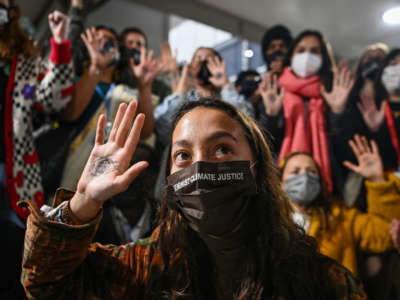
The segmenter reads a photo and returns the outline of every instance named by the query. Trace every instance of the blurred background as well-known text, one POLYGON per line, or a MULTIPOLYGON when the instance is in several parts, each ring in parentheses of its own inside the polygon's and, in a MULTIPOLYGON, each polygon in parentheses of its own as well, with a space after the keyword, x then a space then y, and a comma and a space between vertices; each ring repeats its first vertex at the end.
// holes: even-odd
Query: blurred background
MULTIPOLYGON (((393 8, 400 7, 400 1, 390 0, 319 0, 283 0, 277 1, 255 0, 200 0, 196 1, 180 0, 85 0, 91 7, 87 26, 101 24, 109 25, 119 31, 126 26, 135 26, 143 29, 148 36, 150 48, 159 53, 159 44, 168 39, 173 50, 179 47, 178 62, 188 61, 198 45, 217 48, 227 62, 227 71, 231 78, 242 70, 250 68, 263 72, 264 66, 259 45, 263 32, 270 26, 280 23, 288 26, 294 35, 305 29, 320 29, 332 45, 334 52, 338 59, 348 59, 350 63, 360 56, 367 45, 377 42, 383 42, 391 46, 400 46, 400 26, 392 23, 400 22, 400 9, 383 18, 385 12, 393 8)), ((32 36, 43 45, 50 35, 46 16, 55 8, 67 13, 71 0, 19 0, 26 17, 24 21, 32 36)))

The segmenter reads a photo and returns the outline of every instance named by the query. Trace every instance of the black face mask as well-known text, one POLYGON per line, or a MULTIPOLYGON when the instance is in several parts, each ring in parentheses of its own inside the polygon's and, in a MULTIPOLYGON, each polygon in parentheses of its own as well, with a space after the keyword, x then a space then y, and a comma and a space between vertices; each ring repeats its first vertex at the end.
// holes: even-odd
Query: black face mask
POLYGON ((135 65, 139 65, 141 60, 141 52, 138 50, 134 48, 129 48, 123 47, 122 55, 124 63, 129 63, 131 58, 132 59, 133 59, 135 65))
POLYGON ((382 64, 382 60, 377 58, 374 58, 364 63, 360 66, 360 73, 363 78, 367 78, 373 80, 375 79, 380 68, 382 64))
POLYGON ((5 5, 0 3, 0 27, 2 27, 10 23, 11 20, 10 15, 10 8, 6 6, 5 5))
POLYGON ((168 183, 166 191, 166 198, 169 207, 179 212, 184 218, 190 227, 197 232, 209 248, 216 250, 229 250, 241 246, 248 233, 244 224, 247 222, 248 210, 252 196, 256 194, 256 186, 254 178, 250 171, 249 161, 232 161, 220 163, 198 162, 186 168, 171 175, 167 179, 168 183))
POLYGON ((265 56, 265 58, 268 69, 269 71, 272 62, 276 60, 279 57, 284 57, 285 55, 285 53, 279 50, 276 51, 270 54, 265 56))
POLYGON ((247 98, 249 98, 255 93, 258 88, 261 81, 260 77, 255 79, 251 80, 243 80, 241 86, 240 94, 244 95, 247 98))
MULTIPOLYGON (((100 52, 104 54, 106 54, 110 53, 114 51, 116 47, 115 43, 111 40, 107 40, 103 45, 102 49, 100 49, 100 52)), ((121 52, 117 51, 113 58, 113 59, 109 64, 109 66, 116 65, 117 65, 120 60, 120 53, 121 52)))
POLYGON ((212 75, 207 65, 207 61, 202 61, 200 71, 198 72, 197 77, 198 79, 202 80, 202 85, 211 85, 211 83, 209 80, 209 79, 212 75))

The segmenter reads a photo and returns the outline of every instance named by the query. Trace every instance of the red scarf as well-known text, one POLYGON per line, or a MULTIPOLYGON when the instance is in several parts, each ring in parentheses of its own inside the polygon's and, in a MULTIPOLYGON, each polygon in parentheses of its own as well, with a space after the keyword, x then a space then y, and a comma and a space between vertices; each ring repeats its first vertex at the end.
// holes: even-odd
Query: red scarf
POLYGON ((386 106, 385 114, 386 120, 388 126, 392 144, 396 152, 397 158, 398 166, 400 166, 400 143, 398 137, 394 119, 389 103, 387 103, 386 106))
POLYGON ((283 104, 285 121, 285 134, 280 151, 278 164, 289 154, 293 152, 300 151, 310 153, 321 169, 322 176, 327 186, 329 191, 332 191, 332 185, 330 157, 325 117, 326 106, 325 101, 322 97, 320 92, 321 82, 318 76, 313 76, 306 78, 300 78, 293 74, 289 67, 285 69, 279 80, 280 86, 285 88, 285 95, 283 100, 283 104), (307 113, 303 98, 310 98, 307 113))

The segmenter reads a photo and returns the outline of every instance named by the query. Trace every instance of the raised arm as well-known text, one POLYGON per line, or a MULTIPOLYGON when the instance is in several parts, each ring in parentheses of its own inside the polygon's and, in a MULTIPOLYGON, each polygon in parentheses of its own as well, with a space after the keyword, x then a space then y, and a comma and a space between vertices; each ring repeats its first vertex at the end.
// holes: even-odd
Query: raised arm
POLYGON ((129 164, 136 147, 144 120, 144 115, 139 114, 133 123, 137 104, 133 102, 128 105, 121 103, 108 140, 104 142, 105 115, 99 118, 95 144, 80 180, 76 194, 60 191, 56 194, 56 207, 45 214, 29 203, 32 212, 28 219, 24 255, 22 278, 29 299, 114 299, 129 294, 132 300, 138 298, 140 287, 144 280, 146 264, 144 257, 149 257, 149 247, 130 244, 123 246, 104 246, 90 243, 101 218, 101 207, 106 200, 125 190, 138 174, 148 166, 148 162, 139 162, 132 166, 129 164))

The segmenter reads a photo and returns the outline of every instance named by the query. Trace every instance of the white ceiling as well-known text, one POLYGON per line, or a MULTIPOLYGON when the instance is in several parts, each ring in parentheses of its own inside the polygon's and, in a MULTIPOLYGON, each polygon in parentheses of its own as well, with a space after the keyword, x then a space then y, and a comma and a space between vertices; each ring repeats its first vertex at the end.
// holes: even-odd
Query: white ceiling
POLYGON ((400 4, 400 1, 390 0, 281 0, 277 1, 255 0, 202 0, 200 1, 214 7, 227 11, 242 18, 246 19, 266 27, 279 23, 287 25, 295 35, 305 29, 317 29, 321 31, 331 43, 336 53, 344 57, 351 57, 358 56, 368 44, 380 41, 388 43, 391 47, 396 46, 400 47, 400 26, 390 26, 383 24, 381 17, 382 13, 387 9, 400 4))
MULTIPOLYGON (((138 6, 134 2, 164 11, 195 19, 226 30, 231 26, 233 34, 238 34, 239 30, 233 31, 243 23, 249 23, 251 26, 241 31, 245 37, 255 40, 260 40, 263 29, 278 23, 285 24, 296 34, 305 29, 319 29, 331 43, 336 54, 341 57, 350 58, 358 57, 368 44, 376 42, 387 42, 391 47, 400 46, 400 26, 389 26, 382 23, 381 16, 386 9, 400 4, 400 0, 267 0, 179 0, 111 0, 107 5, 95 14, 100 19, 93 20, 94 24, 106 19, 108 24, 135 24, 139 21, 141 28, 152 27, 156 19, 128 13, 138 6), (239 23, 234 26, 230 23, 237 19, 239 23), (226 18, 220 18, 225 14, 226 18), (257 34, 253 34, 257 30, 257 34)), ((23 8, 24 13, 34 18, 48 1, 44 0, 19 0, 23 8)))

